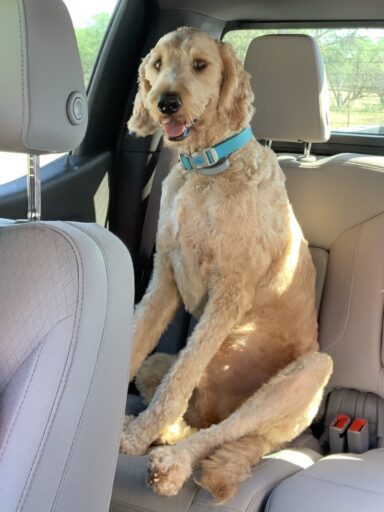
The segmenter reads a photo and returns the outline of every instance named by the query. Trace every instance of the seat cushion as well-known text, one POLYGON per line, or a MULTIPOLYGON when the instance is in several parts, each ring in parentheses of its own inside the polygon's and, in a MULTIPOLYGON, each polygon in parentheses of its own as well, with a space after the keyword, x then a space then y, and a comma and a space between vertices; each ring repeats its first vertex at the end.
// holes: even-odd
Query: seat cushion
MULTIPOLYGON (((193 478, 189 479, 176 497, 160 497, 145 485, 145 480, 147 457, 129 457, 125 455, 119 456, 111 504, 110 512, 197 512, 210 510, 220 512, 253 512, 262 510, 266 499, 271 491, 279 482, 301 470, 310 466, 321 457, 318 453, 308 448, 297 448, 284 450, 264 458, 262 462, 253 469, 251 477, 244 481, 235 497, 220 506, 213 504, 211 496, 194 482, 193 478)), ((198 479, 198 475, 194 476, 198 479)))
POLYGON ((376 449, 360 455, 348 454, 332 455, 321 460, 304 471, 298 473, 281 483, 273 492, 266 507, 266 512, 306 512, 310 510, 314 512, 359 512, 363 511, 378 512, 384 510, 384 449, 376 449))

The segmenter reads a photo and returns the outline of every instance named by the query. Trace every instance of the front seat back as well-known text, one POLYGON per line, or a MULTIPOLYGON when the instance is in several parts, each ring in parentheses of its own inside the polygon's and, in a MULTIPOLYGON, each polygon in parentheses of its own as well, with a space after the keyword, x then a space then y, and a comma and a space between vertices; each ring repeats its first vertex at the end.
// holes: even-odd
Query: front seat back
MULTIPOLYGON (((131 320, 133 307, 133 272, 128 252, 119 240, 98 225, 58 222, 16 222, 2 220, 0 226, 0 512, 36 512, 57 511, 104 512, 108 509, 117 457, 129 370, 131 320)), ((0 149, 38 154, 50 151, 66 151, 80 144, 85 132, 87 115, 83 77, 73 29, 67 10, 61 0, 3 0, 0 19, 0 61, 2 72, 0 83, 0 149)))

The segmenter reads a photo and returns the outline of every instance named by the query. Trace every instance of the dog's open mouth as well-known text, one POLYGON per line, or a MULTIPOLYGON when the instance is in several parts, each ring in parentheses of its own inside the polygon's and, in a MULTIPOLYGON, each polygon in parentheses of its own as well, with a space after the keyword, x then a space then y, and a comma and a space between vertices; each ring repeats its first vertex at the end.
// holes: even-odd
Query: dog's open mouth
POLYGON ((163 127, 170 141, 180 141, 184 139, 189 136, 191 129, 192 124, 185 123, 181 123, 171 119, 167 120, 163 123, 163 127))

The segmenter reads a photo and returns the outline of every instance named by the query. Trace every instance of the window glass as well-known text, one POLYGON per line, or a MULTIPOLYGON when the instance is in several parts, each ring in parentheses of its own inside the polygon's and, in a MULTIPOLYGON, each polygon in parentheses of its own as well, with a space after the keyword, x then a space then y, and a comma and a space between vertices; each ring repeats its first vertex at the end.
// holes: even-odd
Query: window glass
POLYGON ((323 28, 319 29, 284 29, 262 30, 241 30, 228 32, 223 39, 235 47, 240 58, 244 60, 247 49, 253 38, 266 34, 295 33, 307 34, 313 36, 318 42, 323 56, 328 80, 330 112, 330 123, 333 131, 348 133, 354 133, 379 136, 384 136, 384 29, 363 29, 359 28, 347 29, 323 28))
POLYGON ((63 0, 69 10, 75 30, 85 79, 85 85, 87 86, 102 42, 110 21, 111 16, 117 3, 117 0, 94 0, 90 1, 78 0, 63 0))
MULTIPOLYGON (((84 74, 85 84, 87 86, 101 45, 105 34, 108 27, 111 16, 116 6, 118 0, 94 0, 90 1, 78 0, 64 0, 72 19, 76 34, 84 74)), ((0 153, 0 185, 16 179, 26 174, 27 170, 27 159, 25 155, 6 153, 0 153)), ((62 156, 57 154, 55 155, 45 155, 40 158, 42 166, 62 156)))

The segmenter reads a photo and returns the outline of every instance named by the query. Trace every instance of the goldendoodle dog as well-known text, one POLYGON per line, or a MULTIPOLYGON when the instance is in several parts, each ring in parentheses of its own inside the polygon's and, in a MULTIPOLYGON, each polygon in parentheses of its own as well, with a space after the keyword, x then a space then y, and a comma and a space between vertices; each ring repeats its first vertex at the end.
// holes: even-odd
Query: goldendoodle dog
POLYGON ((318 352, 315 301, 315 272, 308 248, 287 197, 283 175, 274 153, 255 140, 249 127, 254 110, 252 106, 253 96, 248 75, 229 44, 218 41, 197 29, 183 27, 164 36, 141 63, 139 70, 139 88, 128 125, 130 131, 140 136, 149 135, 161 126, 165 145, 179 149, 180 161, 170 172, 163 184, 153 275, 145 295, 135 312, 133 353, 131 365, 131 378, 135 377, 147 356, 151 353, 181 303, 199 321, 177 359, 147 361, 143 387, 147 377, 151 400, 147 409, 134 419, 127 418, 121 441, 121 452, 142 455, 167 427, 182 418, 196 431, 172 445, 156 447, 149 453, 149 486, 162 495, 175 495, 196 466, 202 467, 201 484, 219 501, 227 500, 261 457, 296 437, 312 423, 332 370, 331 357, 318 352))

